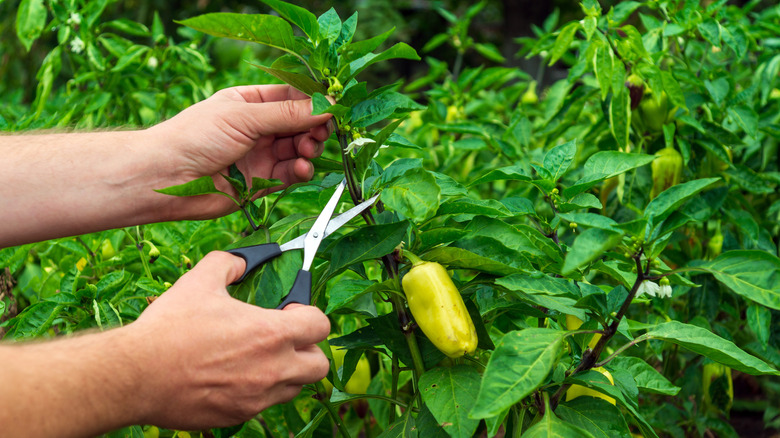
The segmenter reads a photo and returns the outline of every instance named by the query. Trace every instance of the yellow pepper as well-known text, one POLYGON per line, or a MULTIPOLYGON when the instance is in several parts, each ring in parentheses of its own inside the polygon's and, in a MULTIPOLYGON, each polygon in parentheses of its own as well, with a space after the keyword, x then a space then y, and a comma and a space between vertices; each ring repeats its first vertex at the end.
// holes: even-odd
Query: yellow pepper
POLYGON ((407 253, 407 257, 413 262, 414 266, 403 278, 402 285, 407 298, 409 308, 415 320, 423 332, 437 348, 450 358, 455 358, 475 352, 478 342, 475 327, 458 290, 444 267, 438 263, 423 261, 416 257, 407 253))
MULTIPOLYGON (((579 385, 573 383, 566 393, 566 401, 569 401, 581 396, 588 396, 601 398, 614 405, 617 403, 615 399, 593 389, 579 385)), ((592 369, 599 372, 609 379, 610 384, 614 385, 614 381, 610 372, 600 366, 592 369)))
POLYGON ((683 161, 682 157, 676 149, 670 147, 666 147, 658 151, 654 160, 651 165, 652 171, 653 186, 651 192, 651 199, 656 197, 658 194, 679 183, 682 175, 683 161))

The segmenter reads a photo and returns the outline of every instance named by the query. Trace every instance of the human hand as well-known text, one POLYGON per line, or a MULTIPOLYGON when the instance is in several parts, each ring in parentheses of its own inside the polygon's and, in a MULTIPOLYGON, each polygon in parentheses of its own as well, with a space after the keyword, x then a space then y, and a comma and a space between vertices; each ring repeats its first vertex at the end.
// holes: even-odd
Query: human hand
MULTIPOLYGON (((323 151, 323 142, 331 135, 327 123, 331 114, 311 116, 311 100, 303 93, 287 85, 257 85, 223 89, 211 97, 188 108, 169 120, 150 128, 145 132, 154 144, 167 150, 166 161, 162 164, 170 185, 182 184, 203 176, 213 176, 218 188, 229 193, 232 189, 219 173, 227 174, 227 168, 234 163, 250 182, 252 177, 281 179, 286 185, 311 179, 314 171, 310 159, 320 156, 323 151)), ((168 220, 182 219, 203 219, 217 217, 235 210, 236 205, 223 196, 211 195, 198 197, 164 199, 168 220)))
POLYGON ((328 336, 331 327, 327 318, 317 307, 292 304, 281 311, 260 308, 243 303, 229 296, 225 286, 239 278, 245 267, 243 259, 221 252, 212 252, 148 307, 138 320, 127 327, 143 345, 138 352, 144 378, 139 390, 143 402, 142 423, 187 430, 233 425, 249 419, 271 405, 291 400, 300 392, 302 385, 318 381, 325 377, 329 368, 328 360, 316 344, 328 336))

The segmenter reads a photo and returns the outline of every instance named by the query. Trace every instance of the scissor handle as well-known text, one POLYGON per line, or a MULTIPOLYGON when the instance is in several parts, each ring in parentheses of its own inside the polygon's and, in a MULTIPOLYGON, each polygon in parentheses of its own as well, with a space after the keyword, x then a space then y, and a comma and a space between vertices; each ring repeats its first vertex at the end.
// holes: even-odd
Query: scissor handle
POLYGON ((299 270, 290 292, 277 309, 282 309, 292 303, 297 303, 306 305, 310 305, 311 299, 311 294, 312 276, 311 272, 301 269, 303 270, 299 270))
POLYGON ((246 261, 246 269, 240 278, 232 283, 230 285, 235 285, 241 283, 250 272, 267 261, 282 254, 282 251, 278 243, 269 243, 265 244, 262 244, 238 248, 227 250, 227 252, 242 258, 246 261))

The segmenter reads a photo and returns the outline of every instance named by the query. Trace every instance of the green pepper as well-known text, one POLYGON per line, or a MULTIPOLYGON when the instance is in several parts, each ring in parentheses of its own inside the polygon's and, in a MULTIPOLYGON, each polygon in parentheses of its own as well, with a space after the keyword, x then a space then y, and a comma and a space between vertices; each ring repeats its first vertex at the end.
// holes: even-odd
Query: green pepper
POLYGON ((478 342, 475 327, 458 290, 444 267, 438 263, 425 261, 407 253, 406 255, 414 264, 411 270, 403 277, 402 286, 408 302, 409 308, 415 320, 423 332, 437 348, 450 358, 455 358, 475 352, 478 342))
POLYGON ((663 90, 657 101, 656 97, 649 88, 646 88, 644 96, 639 105, 639 113, 645 127, 651 132, 660 132, 665 124, 671 120, 667 93, 663 90))
POLYGON ((656 157, 651 165, 652 171, 653 187, 651 191, 651 199, 654 198, 663 191, 679 183, 682 175, 683 159, 679 152, 672 147, 667 147, 656 152, 656 157))
POLYGON ((702 386, 703 397, 702 404, 705 410, 717 412, 720 411, 726 413, 730 410, 734 397, 732 376, 730 368, 722 364, 713 362, 703 365, 702 386))

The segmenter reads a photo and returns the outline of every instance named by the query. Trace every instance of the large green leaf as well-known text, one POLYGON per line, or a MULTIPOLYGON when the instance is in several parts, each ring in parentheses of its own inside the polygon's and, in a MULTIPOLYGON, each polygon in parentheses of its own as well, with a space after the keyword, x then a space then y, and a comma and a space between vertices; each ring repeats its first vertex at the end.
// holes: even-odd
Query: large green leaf
POLYGON ((530 328, 525 330, 509 332, 501 338, 489 360, 475 405, 470 414, 471 418, 479 419, 492 417, 498 415, 528 395, 541 385, 554 366, 557 357, 561 351, 565 333, 557 330, 538 328, 530 328))
POLYGON ((255 66, 310 96, 314 95, 316 93, 324 94, 327 91, 324 85, 312 79, 308 76, 303 74, 257 65, 255 66))
POLYGON ((563 420, 570 424, 581 428, 587 431, 597 438, 616 438, 629 436, 629 429, 624 417, 618 408, 605 400, 599 398, 587 397, 578 397, 573 400, 563 403, 556 408, 555 413, 563 420))
POLYGON ((676 321, 670 321, 659 325, 641 336, 650 339, 659 339, 682 346, 696 353, 734 369, 752 375, 780 375, 780 373, 761 360, 748 354, 733 343, 716 335, 710 331, 700 327, 676 321))
POLYGON ((496 280, 496 283, 511 290, 519 290, 531 295, 558 295, 574 297, 579 297, 579 291, 569 280, 543 275, 514 274, 496 280))
POLYGON ((292 29, 288 22, 277 16, 258 14, 220 13, 209 13, 177 22, 213 36, 229 38, 263 44, 295 54, 295 42, 292 29))
POLYGON ((659 223, 689 199, 711 185, 720 180, 720 178, 704 178, 690 181, 673 186, 661 193, 646 206, 644 213, 644 217, 656 224, 659 223))
POLYGON ((671 396, 675 396, 681 389, 673 384, 654 368, 641 358, 632 356, 618 356, 610 362, 609 366, 616 368, 627 370, 635 380, 637 387, 647 392, 671 396))
POLYGON ((480 420, 469 418, 468 414, 475 402, 479 389, 481 377, 475 368, 470 366, 461 365, 449 368, 437 367, 427 372, 420 378, 419 387, 423 400, 439 424, 443 425, 445 431, 453 438, 471 438, 480 420))
POLYGON ((331 247, 331 259, 329 273, 332 275, 349 266, 364 261, 379 258, 392 252, 405 238, 409 224, 405 221, 388 224, 365 226, 343 237, 331 247))
POLYGON ((429 172, 421 168, 412 168, 382 190, 381 199, 388 207, 418 223, 423 222, 434 215, 439 206, 441 191, 433 175, 429 172))
POLYGON ((319 33, 320 25, 315 15, 306 9, 296 5, 279 0, 260 0, 275 10, 281 16, 285 18, 300 28, 313 42, 319 42, 319 33))
POLYGON ((546 409, 545 413, 541 420, 523 433, 523 438, 593 438, 594 436, 591 432, 571 422, 567 422, 563 421, 552 412, 552 409, 546 409))
POLYGON ((601 151, 590 156, 583 166, 584 176, 573 185, 563 190, 563 196, 569 198, 590 188, 602 181, 650 163, 656 158, 652 155, 629 153, 614 151, 601 151))
POLYGON ((551 173, 553 182, 559 180, 568 169, 572 162, 577 151, 577 147, 576 140, 573 140, 557 146, 550 150, 545 156, 543 162, 544 167, 551 173))
POLYGON ((579 22, 575 21, 572 21, 562 28, 559 33, 554 44, 553 48, 550 53, 550 59, 548 65, 551 66, 566 53, 574 39, 575 34, 580 27, 579 22))
POLYGON ((621 241, 623 233, 605 229, 595 228, 591 228, 586 230, 576 237, 566 256, 562 271, 562 274, 566 275, 600 257, 607 251, 611 249, 621 241))
POLYGON ((340 73, 339 78, 342 83, 346 83, 370 65, 384 60, 400 58, 414 60, 420 60, 419 56, 413 48, 405 43, 397 43, 388 49, 378 54, 369 53, 353 61, 349 65, 348 72, 343 79, 340 73))
POLYGON ((500 262, 479 255, 465 249, 447 246, 448 247, 438 247, 426 253, 424 259, 431 261, 435 261, 450 268, 461 269, 466 269, 478 271, 496 275, 508 275, 517 272, 518 269, 500 262))
POLYGON ((693 268, 710 273, 718 280, 734 292, 748 299, 776 310, 780 310, 780 260, 775 256, 763 251, 753 250, 726 251, 713 261, 693 268))

